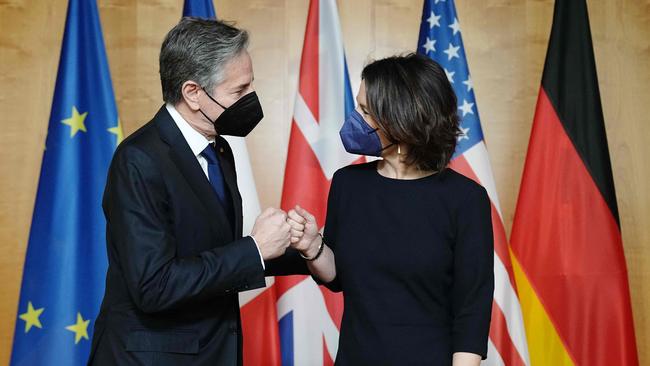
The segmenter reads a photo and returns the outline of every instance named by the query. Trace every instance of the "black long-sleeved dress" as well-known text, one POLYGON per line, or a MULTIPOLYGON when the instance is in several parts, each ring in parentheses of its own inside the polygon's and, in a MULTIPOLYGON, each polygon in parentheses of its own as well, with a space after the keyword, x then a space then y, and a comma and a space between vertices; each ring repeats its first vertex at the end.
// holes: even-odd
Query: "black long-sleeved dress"
POLYGON ((340 366, 355 365, 451 365, 453 352, 468 352, 486 356, 494 285, 493 266, 493 243, 490 202, 485 189, 473 181, 450 169, 416 180, 398 180, 381 176, 377 171, 377 161, 341 169, 334 175, 328 201, 328 209, 324 238, 335 254, 337 277, 327 287, 344 293, 344 310, 336 364, 340 366))

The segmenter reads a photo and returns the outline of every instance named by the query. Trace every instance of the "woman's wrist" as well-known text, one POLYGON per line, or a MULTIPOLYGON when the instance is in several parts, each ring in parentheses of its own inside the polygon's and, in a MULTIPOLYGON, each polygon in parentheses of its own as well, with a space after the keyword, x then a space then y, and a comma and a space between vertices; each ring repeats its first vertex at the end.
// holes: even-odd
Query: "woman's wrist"
POLYGON ((322 234, 318 233, 318 234, 314 239, 308 249, 300 252, 302 258, 308 261, 312 261, 318 258, 322 252, 325 244, 323 239, 322 234))

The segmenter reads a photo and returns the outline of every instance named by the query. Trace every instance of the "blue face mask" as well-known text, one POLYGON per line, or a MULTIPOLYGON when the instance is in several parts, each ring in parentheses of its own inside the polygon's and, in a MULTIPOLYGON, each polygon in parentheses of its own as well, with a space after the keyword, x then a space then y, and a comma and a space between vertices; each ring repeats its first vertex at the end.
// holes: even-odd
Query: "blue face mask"
POLYGON ((358 111, 354 110, 344 123, 339 133, 341 139, 346 151, 352 154, 380 157, 383 150, 391 146, 383 147, 379 137, 377 133, 378 129, 374 129, 369 125, 358 111))

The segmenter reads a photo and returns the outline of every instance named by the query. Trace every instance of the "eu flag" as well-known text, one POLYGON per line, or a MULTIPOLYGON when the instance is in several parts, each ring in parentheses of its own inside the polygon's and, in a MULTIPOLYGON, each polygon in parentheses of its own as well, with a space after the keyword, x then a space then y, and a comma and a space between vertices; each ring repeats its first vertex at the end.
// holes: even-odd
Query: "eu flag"
POLYGON ((212 1, 213 0, 185 0, 183 10, 183 17, 199 17, 203 18, 216 19, 216 15, 212 1))
POLYGON ((59 65, 25 263, 11 361, 11 365, 85 365, 90 347, 90 337, 103 294, 107 264, 105 238, 105 222, 101 208, 101 200, 107 172, 114 149, 122 136, 106 57, 96 0, 69 0, 59 65))

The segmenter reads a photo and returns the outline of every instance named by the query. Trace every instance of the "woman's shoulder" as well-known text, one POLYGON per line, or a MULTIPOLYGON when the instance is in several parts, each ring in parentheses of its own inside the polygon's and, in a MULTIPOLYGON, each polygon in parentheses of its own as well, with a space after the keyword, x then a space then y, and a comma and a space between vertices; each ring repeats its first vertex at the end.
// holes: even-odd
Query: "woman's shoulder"
POLYGON ((341 168, 337 170, 334 174, 333 179, 339 180, 344 179, 353 179, 356 177, 371 176, 375 174, 376 170, 377 162, 372 160, 371 162, 349 165, 341 168))
POLYGON ((451 168, 447 168, 439 173, 438 182, 451 192, 467 197, 472 197, 484 195, 487 196, 487 191, 482 185, 451 168))

